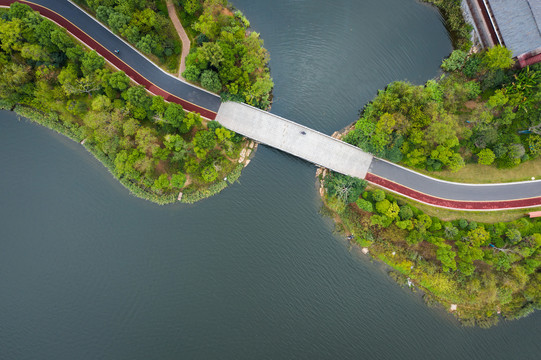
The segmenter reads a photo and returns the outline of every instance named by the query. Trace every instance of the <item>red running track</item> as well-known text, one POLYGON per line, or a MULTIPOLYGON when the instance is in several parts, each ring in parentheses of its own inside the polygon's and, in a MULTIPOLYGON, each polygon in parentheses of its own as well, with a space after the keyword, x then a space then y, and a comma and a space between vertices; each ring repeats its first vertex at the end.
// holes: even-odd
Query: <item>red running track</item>
POLYGON ((106 60, 117 68, 123 71, 134 81, 139 84, 144 86, 148 91, 156 95, 162 96, 166 101, 176 103, 182 105, 187 111, 200 113, 204 117, 213 120, 216 118, 216 113, 180 98, 158 87, 144 77, 128 65, 91 37, 84 32, 71 22, 66 19, 59 14, 43 6, 30 2, 22 0, 0 0, 0 6, 5 6, 7 7, 13 3, 17 2, 25 4, 29 6, 34 10, 38 12, 43 16, 49 19, 63 27, 72 35, 105 58, 106 60))
POLYGON ((468 201, 452 200, 440 198, 420 192, 394 182, 368 172, 365 179, 374 184, 391 191, 430 205, 446 208, 461 210, 500 210, 541 206, 541 197, 537 197, 521 199, 496 201, 468 201))

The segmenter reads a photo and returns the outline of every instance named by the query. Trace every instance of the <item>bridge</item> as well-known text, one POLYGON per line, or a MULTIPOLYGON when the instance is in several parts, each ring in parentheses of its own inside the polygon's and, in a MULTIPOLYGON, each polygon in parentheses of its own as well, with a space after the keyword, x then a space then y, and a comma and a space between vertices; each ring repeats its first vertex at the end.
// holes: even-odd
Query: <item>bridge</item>
POLYGON ((343 174, 360 178, 365 178, 373 157, 369 154, 352 145, 348 144, 312 129, 270 113, 241 103, 227 102, 220 106, 216 120, 225 127, 261 143, 271 146, 315 164, 343 174))
POLYGON ((162 96, 168 101, 180 104, 187 110, 199 112, 209 120, 216 120, 226 127, 238 133, 301 158, 312 163, 347 175, 363 178, 372 183, 385 189, 426 204, 446 208, 466 210, 492 210, 522 208, 541 206, 541 180, 499 184, 462 184, 438 180, 375 157, 351 145, 309 128, 278 116, 243 104, 227 102, 222 104, 218 96, 175 77, 162 70, 134 48, 115 35, 69 0, 0 0, 0 6, 6 7, 15 2, 27 4, 44 16, 57 23, 90 48, 94 49, 116 68, 124 71, 133 81, 146 87, 149 92, 162 96), (115 54, 109 49, 120 49, 120 54, 115 54))

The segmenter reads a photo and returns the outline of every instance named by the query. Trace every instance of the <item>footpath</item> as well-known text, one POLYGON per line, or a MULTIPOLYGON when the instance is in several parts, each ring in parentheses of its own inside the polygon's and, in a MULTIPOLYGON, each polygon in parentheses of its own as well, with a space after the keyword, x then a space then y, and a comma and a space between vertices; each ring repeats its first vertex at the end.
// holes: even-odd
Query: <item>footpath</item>
POLYGON ((186 57, 190 51, 191 45, 190 40, 181 23, 176 12, 176 10, 172 0, 167 0, 167 7, 170 18, 182 42, 181 62, 179 68, 178 77, 181 78, 186 66, 185 61, 186 57))

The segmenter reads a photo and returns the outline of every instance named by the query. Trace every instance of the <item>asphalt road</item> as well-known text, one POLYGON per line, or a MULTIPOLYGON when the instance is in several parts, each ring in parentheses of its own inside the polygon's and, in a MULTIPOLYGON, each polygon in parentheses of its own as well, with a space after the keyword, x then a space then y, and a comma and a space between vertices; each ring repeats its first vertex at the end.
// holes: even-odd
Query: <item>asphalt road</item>
POLYGON ((58 13, 78 27, 105 47, 111 51, 115 49, 121 50, 118 57, 143 76, 152 82, 157 86, 170 93, 206 109, 217 112, 221 104, 221 100, 219 96, 201 89, 190 84, 186 83, 175 77, 166 73, 103 26, 95 19, 66 0, 32 0, 31 2, 44 6, 58 13))
POLYGON ((423 193, 445 199, 455 200, 476 201, 487 201, 510 200, 537 197, 541 197, 541 180, 499 184, 463 184, 438 180, 404 168, 395 164, 382 160, 374 158, 368 171, 369 172, 423 193))

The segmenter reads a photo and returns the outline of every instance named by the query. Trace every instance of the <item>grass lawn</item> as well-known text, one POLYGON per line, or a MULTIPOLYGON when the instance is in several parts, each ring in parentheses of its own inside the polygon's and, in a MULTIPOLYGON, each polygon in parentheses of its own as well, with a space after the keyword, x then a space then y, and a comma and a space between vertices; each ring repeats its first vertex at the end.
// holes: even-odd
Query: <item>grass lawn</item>
POLYGON ((509 169, 499 169, 494 166, 481 165, 477 164, 468 164, 463 168, 456 172, 452 172, 448 170, 433 172, 429 172, 425 170, 414 169, 414 170, 432 177, 449 181, 465 183, 498 183, 520 181, 530 180, 534 177, 541 180, 541 157, 523 163, 516 167, 509 169))

